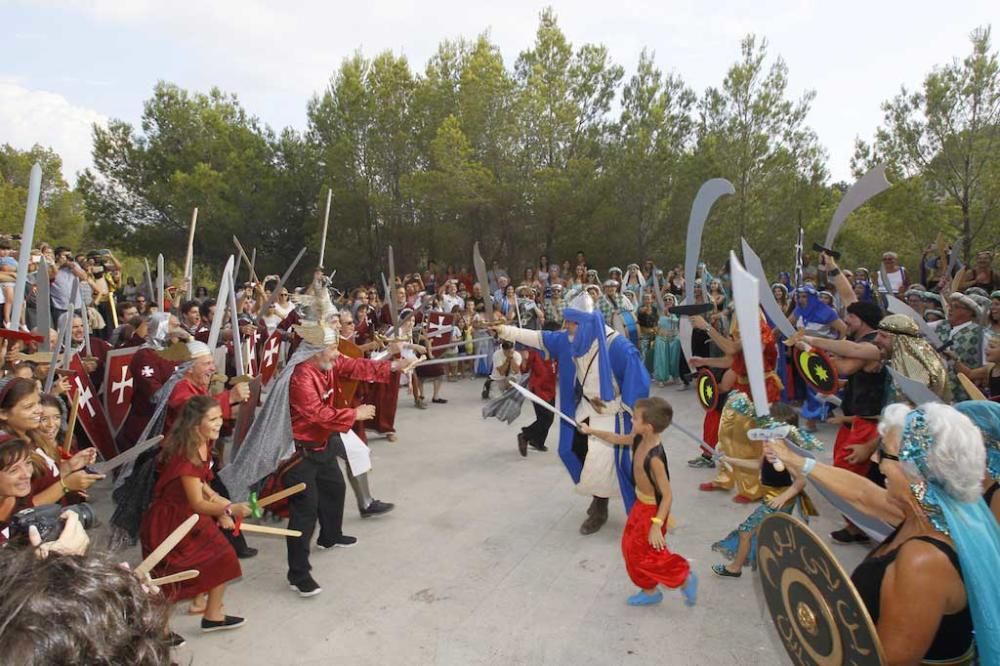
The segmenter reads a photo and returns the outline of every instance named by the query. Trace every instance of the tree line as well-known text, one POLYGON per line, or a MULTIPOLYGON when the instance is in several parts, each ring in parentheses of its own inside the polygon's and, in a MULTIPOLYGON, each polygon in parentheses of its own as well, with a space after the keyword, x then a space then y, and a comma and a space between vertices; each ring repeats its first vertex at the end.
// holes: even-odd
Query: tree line
MULTIPOLYGON (((214 271, 232 251, 231 235, 258 250, 260 273, 281 271, 304 244, 311 250, 303 266, 317 263, 327 188, 333 191, 326 265, 347 280, 377 279, 385 264, 386 247, 392 243, 404 271, 430 259, 458 266, 470 264, 472 245, 478 239, 487 257, 516 270, 541 254, 564 259, 581 249, 600 267, 652 258, 661 266, 682 262, 687 221, 696 189, 709 177, 727 177, 737 192, 716 204, 704 234, 703 259, 717 266, 745 236, 772 271, 790 269, 798 227, 820 241, 847 183, 829 183, 827 156, 807 119, 815 92, 794 99, 788 91, 789 66, 759 36, 746 36, 722 82, 697 93, 677 73, 660 69, 651 50, 642 52, 634 72, 626 73, 602 44, 572 45, 551 9, 541 12, 534 44, 508 64, 487 33, 473 39, 442 42, 421 73, 404 58, 387 51, 370 57, 359 52, 343 61, 325 88, 308 100, 306 130, 273 130, 247 111, 233 94, 216 89, 198 94, 161 81, 145 103, 139 127, 117 119, 93 130, 93 167, 81 174, 75 192, 86 227, 81 234, 138 256, 162 253, 178 262, 184 255, 191 209, 200 208, 195 261, 214 271)), ((916 90, 903 90, 883 103, 884 119, 869 140, 857 140, 852 167, 857 175, 886 160, 894 187, 854 215, 838 239, 839 248, 859 264, 875 265, 882 251, 892 248, 911 266, 940 232, 949 242, 963 235, 966 252, 1000 243, 1000 74, 988 26, 971 32, 969 54, 936 67, 916 90)), ((0 188, 0 207, 22 200, 0 188)))

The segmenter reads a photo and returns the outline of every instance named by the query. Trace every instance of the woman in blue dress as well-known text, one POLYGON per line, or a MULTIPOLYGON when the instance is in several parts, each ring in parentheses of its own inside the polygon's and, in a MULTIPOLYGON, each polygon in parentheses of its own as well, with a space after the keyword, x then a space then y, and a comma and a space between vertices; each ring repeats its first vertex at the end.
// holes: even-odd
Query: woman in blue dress
POLYGON ((664 294, 664 304, 666 311, 659 316, 657 332, 654 350, 654 379, 664 385, 680 378, 680 364, 681 350, 679 336, 679 316, 670 313, 670 308, 676 305, 676 299, 673 294, 664 294))

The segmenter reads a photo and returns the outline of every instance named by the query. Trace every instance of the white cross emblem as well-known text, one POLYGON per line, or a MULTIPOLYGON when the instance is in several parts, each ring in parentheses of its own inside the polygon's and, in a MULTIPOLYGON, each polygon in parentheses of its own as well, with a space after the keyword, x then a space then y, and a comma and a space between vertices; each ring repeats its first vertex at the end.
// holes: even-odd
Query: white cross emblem
POLYGON ((89 387, 84 387, 82 381, 79 377, 75 377, 74 380, 77 387, 77 396, 79 403, 79 405, 87 410, 92 418, 96 416, 96 412, 91 404, 91 400, 93 396, 92 392, 89 387))
POLYGON ((141 369, 141 373, 144 378, 148 378, 152 377, 155 373, 152 367, 147 365, 141 369))
POLYGON ((264 366, 269 367, 273 364, 272 361, 276 356, 278 352, 278 348, 280 344, 280 338, 276 337, 270 339, 264 349, 264 366))
POLYGON ((130 377, 126 378, 128 375, 128 368, 125 366, 121 366, 121 381, 115 382, 112 383, 112 392, 117 392, 118 394, 116 404, 122 404, 124 401, 125 388, 132 388, 134 384, 134 380, 130 377))
POLYGON ((432 338, 440 337, 445 335, 452 329, 451 325, 446 324, 441 320, 429 320, 429 326, 430 332, 427 337, 432 338))

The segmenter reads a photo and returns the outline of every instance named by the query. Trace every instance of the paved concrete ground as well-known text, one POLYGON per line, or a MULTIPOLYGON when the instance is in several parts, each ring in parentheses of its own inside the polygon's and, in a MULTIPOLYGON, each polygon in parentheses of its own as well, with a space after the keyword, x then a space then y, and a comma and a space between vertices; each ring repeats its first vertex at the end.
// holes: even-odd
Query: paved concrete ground
MULTIPOLYGON (((610 520, 598 534, 584 537, 577 532, 589 500, 576 494, 555 452, 555 429, 550 437, 551 452, 519 457, 515 443, 516 427, 481 419, 480 382, 447 383, 442 394, 451 402, 420 411, 402 394, 397 421, 399 441, 373 440, 372 488, 378 498, 397 503, 396 511, 379 519, 360 520, 349 489, 344 531, 359 538, 356 548, 313 553, 314 576, 324 590, 318 597, 303 600, 286 588, 284 540, 251 535, 261 555, 244 563, 244 578, 226 590, 226 611, 247 617, 248 626, 232 632, 200 635, 197 619, 176 611, 172 626, 189 641, 176 655, 180 663, 211 664, 474 664, 788 664, 764 609, 755 576, 746 571, 741 579, 718 579, 709 569, 719 559, 709 546, 736 526, 753 508, 732 503, 730 494, 698 492, 696 484, 710 478, 710 470, 692 470, 683 463, 697 453, 696 445, 673 431, 666 439, 674 489, 676 526, 667 537, 668 547, 690 559, 701 580, 699 604, 693 610, 684 606, 679 592, 669 592, 661 606, 629 608, 624 599, 635 591, 624 570, 619 541, 625 518, 620 501, 613 500, 610 520)), ((703 413, 691 391, 654 389, 673 403, 678 422, 699 432, 703 413)), ((821 536, 839 526, 839 517, 819 498, 821 516, 811 524, 821 536)), ((864 548, 849 546, 835 550, 849 571, 864 554, 864 548)), ((110 515, 105 492, 95 498, 104 517, 110 515)), ((832 447, 833 429, 823 428, 819 435, 832 447)), ((528 423, 531 410, 525 407, 520 424, 528 423)))

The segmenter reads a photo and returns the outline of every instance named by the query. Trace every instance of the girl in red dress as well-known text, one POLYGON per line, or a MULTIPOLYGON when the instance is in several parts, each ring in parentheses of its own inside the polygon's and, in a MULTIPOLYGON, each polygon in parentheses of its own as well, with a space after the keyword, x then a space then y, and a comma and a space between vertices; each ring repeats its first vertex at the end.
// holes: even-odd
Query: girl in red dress
POLYGON ((199 521, 154 570, 154 576, 159 577, 194 568, 201 573, 197 578, 165 586, 163 592, 172 601, 190 599, 207 592, 207 600, 201 625, 204 632, 235 628, 245 624, 244 618, 224 615, 222 603, 226 582, 241 576, 241 569, 235 552, 219 529, 234 529, 234 518, 244 518, 250 515, 249 506, 244 503, 232 503, 211 489, 209 483, 214 476, 210 466, 212 442, 218 437, 223 421, 222 411, 215 399, 209 396, 194 396, 185 404, 165 441, 160 456, 159 476, 154 489, 152 503, 143 518, 140 535, 144 557, 154 550, 168 535, 194 512, 199 514, 199 521))

